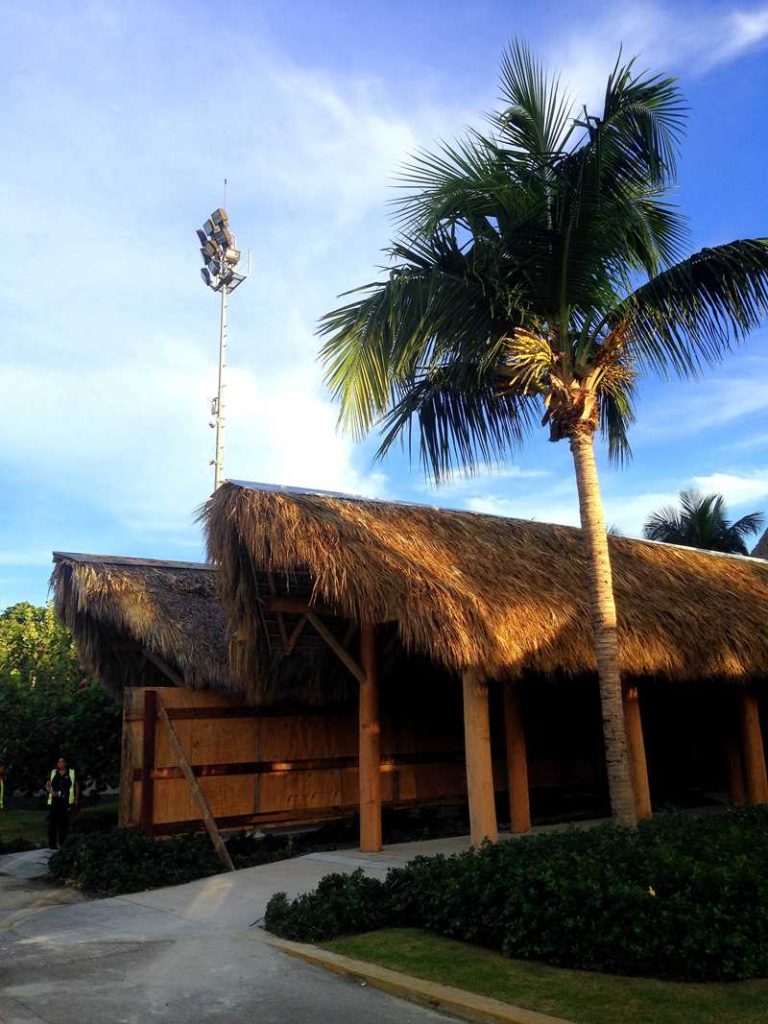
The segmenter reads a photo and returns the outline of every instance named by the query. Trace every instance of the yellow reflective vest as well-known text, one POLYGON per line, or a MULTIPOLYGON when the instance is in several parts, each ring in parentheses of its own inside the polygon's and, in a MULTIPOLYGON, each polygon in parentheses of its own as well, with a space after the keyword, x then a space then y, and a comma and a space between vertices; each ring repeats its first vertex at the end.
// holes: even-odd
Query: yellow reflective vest
MULTIPOLYGON (((68 796, 68 803, 71 807, 75 802, 75 773, 73 769, 68 769, 68 775, 71 783, 68 796)), ((50 782, 52 783, 57 773, 57 769, 54 769, 50 774, 50 782)), ((51 806, 53 799, 53 792, 51 791, 48 795, 48 805, 51 806)))

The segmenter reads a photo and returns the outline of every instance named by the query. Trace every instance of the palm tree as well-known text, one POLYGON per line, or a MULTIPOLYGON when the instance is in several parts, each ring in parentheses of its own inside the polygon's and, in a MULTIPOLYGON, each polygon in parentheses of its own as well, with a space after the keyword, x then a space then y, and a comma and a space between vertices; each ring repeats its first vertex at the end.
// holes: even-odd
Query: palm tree
POLYGON ((651 540, 721 552, 745 555, 750 553, 744 539, 760 530, 764 521, 763 515, 757 512, 749 514, 732 523, 728 521, 724 498, 719 494, 703 495, 695 489, 682 489, 680 493, 680 509, 670 506, 658 510, 649 516, 643 528, 644 538, 651 540))
POLYGON ((683 257, 684 223, 668 199, 685 112, 675 80, 636 72, 633 62, 617 63, 608 79, 601 112, 575 112, 556 78, 549 75, 520 43, 504 55, 500 74, 504 109, 489 116, 491 130, 416 156, 404 172, 403 190, 396 202, 400 232, 388 252, 393 263, 387 277, 358 289, 350 302, 323 317, 320 328, 328 384, 341 406, 340 423, 359 437, 380 426, 380 457, 417 425, 421 460, 436 479, 508 457, 539 422, 548 426, 551 441, 568 440, 574 461, 583 533, 590 565, 589 583, 612 811, 620 823, 635 824, 636 815, 624 723, 612 575, 594 451, 595 433, 600 430, 613 460, 626 461, 636 379, 641 372, 689 377, 717 361, 758 323, 768 308, 768 239, 736 241, 683 257))

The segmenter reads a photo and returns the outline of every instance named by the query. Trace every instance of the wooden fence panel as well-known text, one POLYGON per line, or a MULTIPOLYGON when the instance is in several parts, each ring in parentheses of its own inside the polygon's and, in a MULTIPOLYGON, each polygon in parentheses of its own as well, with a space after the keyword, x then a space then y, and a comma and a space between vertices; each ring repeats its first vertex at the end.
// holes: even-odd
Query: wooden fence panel
MULTIPOLYGON (((280 824, 354 814, 358 803, 356 707, 251 709, 225 695, 171 688, 153 688, 161 700, 219 827, 280 824)), ((122 782, 130 796, 121 797, 122 819, 125 825, 142 826, 142 809, 151 806, 152 822, 143 824, 160 835, 200 827, 199 813, 165 729, 155 728, 154 757, 144 759, 143 738, 148 728, 145 718, 148 689, 125 690, 122 782), (151 782, 151 802, 148 806, 146 792, 151 782)), ((384 804, 441 803, 466 791, 460 738, 401 721, 384 724, 382 748, 382 795, 384 804)))

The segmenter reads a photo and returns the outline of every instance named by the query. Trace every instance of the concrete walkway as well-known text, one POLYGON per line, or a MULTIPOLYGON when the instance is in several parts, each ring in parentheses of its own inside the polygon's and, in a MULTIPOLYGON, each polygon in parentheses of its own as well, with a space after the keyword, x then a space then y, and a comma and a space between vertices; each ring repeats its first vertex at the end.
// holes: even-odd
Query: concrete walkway
MULTIPOLYGON (((448 839, 388 846, 381 854, 365 855, 356 851, 315 854, 159 890, 53 907, 28 907, 23 915, 0 919, 0 1023, 5 1024, 262 1024, 436 1024, 449 1018, 404 1002, 372 988, 289 958, 266 943, 259 928, 269 896, 280 889, 292 895, 311 889, 330 871, 350 872, 361 866, 373 877, 384 877, 389 867, 405 864, 417 854, 450 853, 467 847, 468 839, 448 839)), ((0 875, 0 895, 11 886, 44 886, 36 882, 0 875)), ((70 890, 54 889, 75 898, 70 890)))

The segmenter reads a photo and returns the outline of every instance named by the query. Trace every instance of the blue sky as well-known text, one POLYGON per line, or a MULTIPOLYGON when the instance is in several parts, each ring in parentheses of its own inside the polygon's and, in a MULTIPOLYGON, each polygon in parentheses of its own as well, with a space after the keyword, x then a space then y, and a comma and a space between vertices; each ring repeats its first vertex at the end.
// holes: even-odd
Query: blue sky
MULTIPOLYGON (((105 2, 19 6, 5 11, 1 115, 6 149, 0 170, 5 226, 0 279, 0 477, 0 604, 45 600, 52 548, 197 560, 204 549, 192 512, 211 490, 213 436, 207 410, 216 382, 216 302, 200 281, 194 228, 222 201, 222 178, 230 177, 230 217, 241 247, 253 249, 254 275, 231 300, 229 397, 225 466, 227 476, 335 489, 575 524, 577 509, 568 450, 538 437, 506 470, 434 490, 404 456, 371 465, 372 445, 356 446, 335 431, 335 413, 322 386, 314 327, 342 291, 371 279, 392 231, 386 204, 397 168, 416 148, 459 133, 496 102, 496 69, 508 38, 521 35, 588 102, 596 100, 620 43, 648 66, 679 75, 692 112, 682 158, 678 201, 691 220, 692 248, 768 232, 766 95, 768 91, 768 4, 539 3, 427 0, 196 3, 105 2)), ((637 535, 646 514, 688 484, 723 491, 734 514, 768 508, 768 330, 695 385, 644 380, 630 469, 601 468, 608 522, 637 535)))

